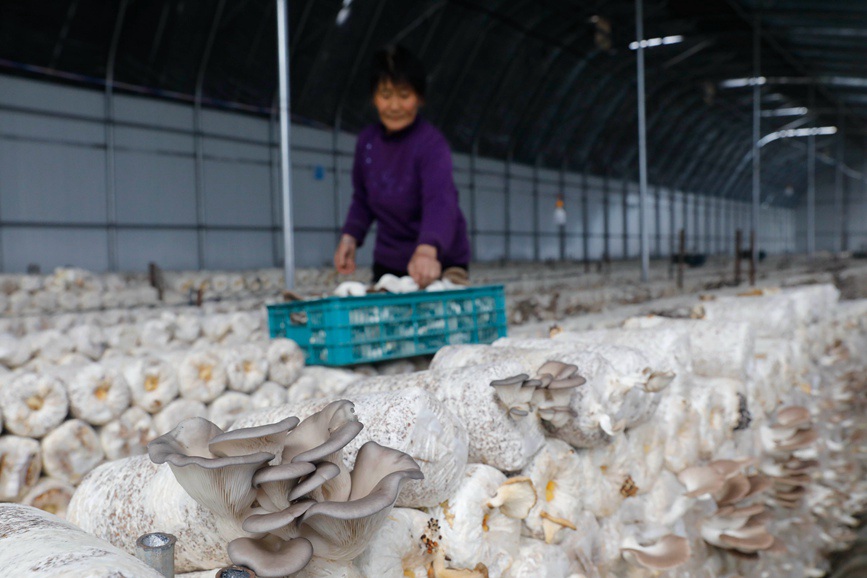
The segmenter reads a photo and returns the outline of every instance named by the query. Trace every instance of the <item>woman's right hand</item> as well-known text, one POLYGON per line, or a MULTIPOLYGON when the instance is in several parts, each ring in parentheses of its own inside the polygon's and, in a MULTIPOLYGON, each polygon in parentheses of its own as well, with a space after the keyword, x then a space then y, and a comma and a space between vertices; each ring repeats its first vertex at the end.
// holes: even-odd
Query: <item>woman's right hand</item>
POLYGON ((357 244, 355 238, 347 234, 343 234, 334 255, 334 264, 335 268, 339 274, 350 274, 355 272, 356 267, 355 256, 357 244))

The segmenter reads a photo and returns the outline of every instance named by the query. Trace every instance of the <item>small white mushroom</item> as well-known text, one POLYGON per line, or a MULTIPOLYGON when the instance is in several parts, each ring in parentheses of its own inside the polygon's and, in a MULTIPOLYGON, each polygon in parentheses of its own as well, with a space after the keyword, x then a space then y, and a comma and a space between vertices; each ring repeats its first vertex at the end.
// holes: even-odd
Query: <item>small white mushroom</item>
POLYGON ((536 491, 530 478, 522 476, 507 479, 498 489, 496 495, 487 503, 488 507, 497 508, 506 516, 517 519, 523 519, 527 517, 537 500, 536 491))
POLYGON ((354 297, 364 297, 367 293, 367 288, 365 284, 355 281, 345 281, 338 285, 333 292, 334 295, 341 298, 353 296, 354 297))
POLYGON ((701 497, 719 491, 723 486, 725 482, 725 477, 717 471, 708 466, 691 466, 678 473, 677 479, 686 487, 686 497, 701 497))
POLYGON ((139 407, 134 407, 128 409, 117 419, 110 422, 101 428, 99 432, 100 442, 108 460, 114 460, 146 453, 146 447, 149 442, 158 436, 152 416, 139 407))
POLYGON ((55 515, 61 518, 65 518, 67 509, 75 489, 71 484, 61 480, 46 477, 39 480, 20 502, 25 505, 31 506, 55 515))
POLYGON ((227 380, 225 366, 222 360, 216 353, 209 351, 192 351, 185 356, 178 367, 178 383, 181 396, 185 398, 207 403, 217 398, 227 388, 227 380))
POLYGON ((78 419, 74 419, 65 422, 59 427, 44 437, 41 443, 43 466, 48 475, 76 485, 80 480, 103 460, 104 454, 98 435, 90 425, 78 419))
POLYGON ((7 501, 18 501, 36 484, 41 472, 42 466, 40 445, 38 441, 30 438, 10 435, 0 436, 0 502, 7 501))
POLYGON ((32 373, 23 373, 7 381, 0 389, 0 410, 3 414, 6 429, 16 435, 39 438, 61 424, 68 414, 69 406, 66 390, 60 380, 50 375, 39 375, 32 373))
POLYGON ((429 568, 433 560, 433 544, 438 541, 438 522, 420 510, 408 508, 394 508, 378 530, 373 535, 368 546, 362 554, 354 561, 362 575, 386 578, 427 578, 429 568))
POLYGON ((93 425, 103 425, 118 417, 129 407, 131 399, 131 393, 128 385, 121 373, 94 363, 77 370, 74 375, 67 383, 67 389, 71 413, 77 418, 85 421, 93 425))

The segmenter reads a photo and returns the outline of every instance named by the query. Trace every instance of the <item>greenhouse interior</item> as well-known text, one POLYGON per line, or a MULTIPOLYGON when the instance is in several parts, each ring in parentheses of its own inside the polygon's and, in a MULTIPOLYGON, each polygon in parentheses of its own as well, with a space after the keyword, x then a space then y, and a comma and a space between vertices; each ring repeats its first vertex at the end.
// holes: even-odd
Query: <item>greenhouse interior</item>
POLYGON ((857 578, 867 572, 867 1, 843 0, 6 0, 0 2, 0 569, 18 578, 857 578))

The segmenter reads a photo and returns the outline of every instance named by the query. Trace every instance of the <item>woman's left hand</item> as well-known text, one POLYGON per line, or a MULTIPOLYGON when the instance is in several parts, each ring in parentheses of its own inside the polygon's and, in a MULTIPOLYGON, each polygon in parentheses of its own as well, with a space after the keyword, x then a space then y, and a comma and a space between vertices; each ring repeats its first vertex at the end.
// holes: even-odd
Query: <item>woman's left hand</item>
POLYGON ((422 290, 423 289, 439 278, 442 272, 441 265, 437 258, 437 251, 435 246, 423 244, 417 247, 408 265, 407 269, 409 274, 422 290))

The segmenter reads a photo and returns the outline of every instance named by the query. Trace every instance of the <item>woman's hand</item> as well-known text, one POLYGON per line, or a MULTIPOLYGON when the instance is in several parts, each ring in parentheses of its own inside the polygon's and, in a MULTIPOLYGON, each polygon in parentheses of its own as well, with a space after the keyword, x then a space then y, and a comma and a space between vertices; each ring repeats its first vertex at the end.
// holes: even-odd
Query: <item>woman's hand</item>
POLYGON ((423 244, 417 247, 408 265, 407 269, 409 274, 422 290, 441 276, 441 265, 437 258, 437 251, 435 246, 423 244))
POLYGON ((347 234, 343 234, 334 255, 334 264, 335 268, 339 274, 350 274, 356 271, 356 266, 355 257, 357 244, 355 238, 347 234))

